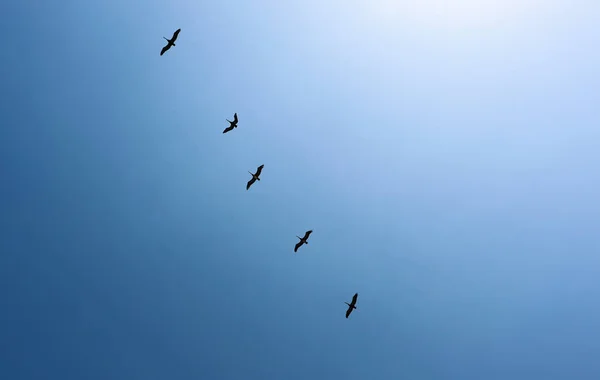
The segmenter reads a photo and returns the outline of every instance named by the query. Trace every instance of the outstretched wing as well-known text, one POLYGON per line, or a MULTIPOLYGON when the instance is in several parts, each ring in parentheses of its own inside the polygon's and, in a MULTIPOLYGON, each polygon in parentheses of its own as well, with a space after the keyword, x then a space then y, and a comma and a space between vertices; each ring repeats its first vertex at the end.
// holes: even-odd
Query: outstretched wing
POLYGON ((237 113, 234 113, 234 123, 236 123, 237 125, 238 120, 237 113))
POLYGON ((348 310, 346 312, 346 318, 348 318, 351 313, 353 309, 352 307, 348 307, 348 310))
POLYGON ((248 190, 251 186, 256 180, 254 177, 252 179, 248 181, 246 189, 248 190))
POLYGON ((231 126, 226 128, 225 128, 223 132, 224 133, 226 133, 230 131, 235 127, 231 126))
POLYGON ((351 304, 354 305, 356 304, 357 300, 358 293, 357 293, 353 296, 351 304))
POLYGON ((171 45, 168 43, 167 45, 162 48, 160 55, 162 56, 166 51, 170 49, 171 45))
POLYGON ((306 232, 304 238, 304 240, 308 239, 308 238, 312 232, 312 230, 310 230, 306 232))
POLYGON ((294 252, 298 252, 297 251, 300 246, 302 246, 302 242, 300 242, 296 244, 294 250, 294 252))
POLYGON ((264 166, 264 164, 260 166, 257 169, 256 175, 257 177, 260 176, 261 173, 264 166))
POLYGON ((181 30, 182 29, 179 29, 175 31, 172 38, 172 42, 175 42, 181 30))

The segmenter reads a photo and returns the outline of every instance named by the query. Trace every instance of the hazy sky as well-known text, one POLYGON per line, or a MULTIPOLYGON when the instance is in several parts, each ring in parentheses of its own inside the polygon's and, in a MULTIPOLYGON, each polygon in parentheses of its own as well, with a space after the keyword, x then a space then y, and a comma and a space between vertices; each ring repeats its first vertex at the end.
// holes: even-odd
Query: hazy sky
POLYGON ((0 378, 9 380, 300 379, 598 380, 600 374, 600 2, 572 0, 220 1, 59 1, 25 0, 1 3, 0 194, 0 378), (293 254, 296 236, 313 229, 309 244, 293 254), (246 183, 259 164, 265 164, 261 180, 246 192, 246 183), (159 51, 177 28, 182 29, 175 46, 161 57, 159 51), (346 304, 358 292, 358 309, 345 320, 346 304), (223 136, 222 132, 236 111, 240 127, 223 136))

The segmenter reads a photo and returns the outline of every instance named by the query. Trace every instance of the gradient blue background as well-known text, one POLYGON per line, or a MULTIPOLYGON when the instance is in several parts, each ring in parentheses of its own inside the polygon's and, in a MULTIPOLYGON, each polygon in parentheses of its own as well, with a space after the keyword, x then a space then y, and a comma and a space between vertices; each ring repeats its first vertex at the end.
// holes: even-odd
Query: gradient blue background
POLYGON ((347 1, 23 1, 1 3, 0 209, 0 379, 114 379, 329 379, 600 380, 600 71, 600 1, 481 0, 347 1), (265 163, 261 181, 246 192, 247 172, 265 163), (177 45, 160 58, 159 51, 176 28, 182 28, 177 45), (358 291, 358 310, 346 321, 344 304, 358 291), (310 244, 293 253, 296 237, 313 228, 310 244), (240 116, 239 128, 226 135, 221 134, 235 111, 240 116))

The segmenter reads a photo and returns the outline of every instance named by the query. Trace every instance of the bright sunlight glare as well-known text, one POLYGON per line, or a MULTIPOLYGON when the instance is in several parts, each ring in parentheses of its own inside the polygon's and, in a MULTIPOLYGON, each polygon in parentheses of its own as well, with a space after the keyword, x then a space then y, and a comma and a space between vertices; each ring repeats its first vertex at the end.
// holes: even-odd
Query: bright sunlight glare
POLYGON ((500 27, 517 19, 531 15, 539 0, 406 0, 375 0, 369 3, 368 10, 381 22, 408 22, 414 26, 427 28, 451 30, 479 28, 500 27))

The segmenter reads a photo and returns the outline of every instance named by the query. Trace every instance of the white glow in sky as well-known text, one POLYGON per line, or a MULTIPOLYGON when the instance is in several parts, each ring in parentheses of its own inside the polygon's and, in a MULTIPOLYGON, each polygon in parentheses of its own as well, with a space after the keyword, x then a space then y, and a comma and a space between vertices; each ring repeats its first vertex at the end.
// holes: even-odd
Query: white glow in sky
POLYGON ((535 7, 540 3, 536 0, 517 1, 513 0, 424 0, 420 1, 384 0, 369 2, 369 10, 383 22, 389 21, 408 22, 420 27, 448 29, 477 28, 481 27, 500 26, 504 23, 529 15, 534 15, 535 7))

